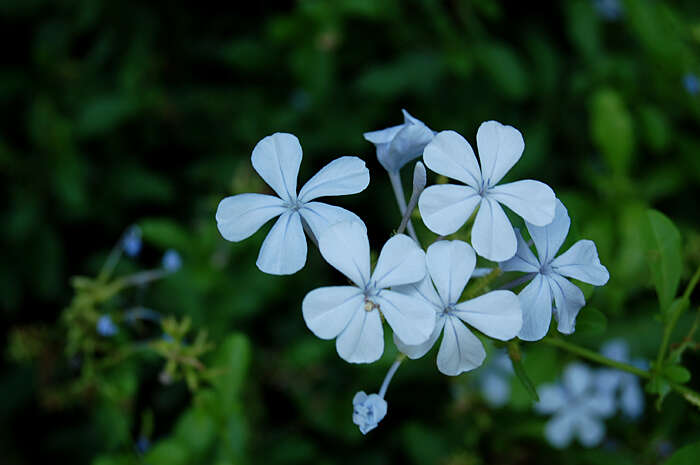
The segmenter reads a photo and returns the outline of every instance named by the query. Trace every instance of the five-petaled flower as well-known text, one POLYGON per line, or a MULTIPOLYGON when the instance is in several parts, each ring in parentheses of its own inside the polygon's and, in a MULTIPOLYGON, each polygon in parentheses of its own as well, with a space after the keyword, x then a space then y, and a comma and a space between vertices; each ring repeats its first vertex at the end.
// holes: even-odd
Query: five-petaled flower
POLYGON ((473 248, 479 255, 493 261, 503 261, 512 258, 518 248, 515 233, 501 205, 505 205, 530 223, 540 226, 548 225, 554 217, 555 195, 551 188, 542 182, 531 180, 523 180, 501 185, 496 185, 520 158, 524 149, 524 143, 521 133, 513 127, 503 125, 495 121, 488 121, 481 124, 477 133, 477 145, 479 152, 480 166, 470 144, 459 134, 453 131, 441 131, 424 149, 424 163, 434 172, 462 182, 467 185, 442 184, 428 187, 419 198, 419 209, 425 225, 434 232, 441 235, 448 235, 457 231, 471 216, 474 210, 478 208, 471 235, 473 248))
POLYGON ((303 317, 310 330, 321 339, 336 339, 336 348, 341 358, 352 363, 371 363, 380 358, 384 349, 383 329, 380 312, 398 337, 412 344, 420 344, 429 338, 435 325, 435 314, 417 298, 396 292, 387 288, 417 282, 425 276, 425 254, 410 237, 399 233, 387 241, 380 253, 374 271, 370 275, 370 251, 366 228, 363 222, 339 222, 326 229, 319 238, 319 249, 325 260, 352 281, 355 286, 339 286, 318 288, 308 293, 302 303, 303 317))
POLYGON ((554 300, 554 313, 558 322, 558 330, 566 335, 574 332, 576 315, 585 304, 583 292, 566 278, 573 278, 597 286, 603 286, 609 279, 608 269, 600 263, 595 245, 591 240, 580 240, 564 253, 555 258, 569 231, 570 221, 567 210, 557 198, 554 222, 542 228, 526 222, 527 228, 538 252, 537 259, 519 232, 517 254, 511 259, 499 265, 503 271, 519 271, 530 273, 533 279, 519 294, 523 315, 523 326, 518 337, 523 340, 534 341, 543 338, 549 329, 552 315, 552 300, 554 300))
POLYGON ((512 291, 500 290, 492 291, 470 300, 458 303, 461 295, 475 268, 476 256, 472 248, 464 241, 438 241, 427 249, 426 260, 428 276, 417 284, 405 286, 396 289, 418 299, 435 315, 436 323, 435 328, 427 341, 419 345, 412 344, 404 339, 399 334, 395 334, 395 342, 400 350, 410 358, 415 359, 422 357, 435 343, 442 331, 443 337, 437 357, 437 366, 442 373, 453 376, 479 367, 484 361, 486 354, 482 343, 467 327, 464 323, 469 324, 488 336, 500 340, 509 340, 517 335, 523 322, 518 297, 512 291))
POLYGON ((293 134, 277 133, 262 139, 254 148, 251 158, 253 167, 265 182, 276 192, 278 196, 248 193, 226 197, 219 204, 216 214, 218 229, 225 239, 236 242, 249 237, 270 219, 280 216, 263 242, 256 264, 262 272, 278 275, 293 274, 302 268, 306 262, 307 244, 304 235, 304 224, 316 238, 330 225, 343 220, 360 220, 355 214, 342 208, 312 201, 320 197, 353 194, 363 191, 369 184, 369 172, 361 159, 350 156, 341 157, 327 164, 303 186, 297 196, 297 178, 302 157, 302 149, 297 138, 293 134))
POLYGON ((564 369, 562 384, 546 384, 539 387, 538 392, 540 400, 535 406, 535 410, 541 414, 552 414, 552 418, 547 423, 545 429, 545 436, 552 445, 559 448, 566 447, 576 436, 583 446, 590 447, 598 445, 604 437, 605 427, 603 420, 613 414, 615 408, 613 399, 609 392, 600 389, 596 382, 595 374, 584 364, 573 362, 564 369))

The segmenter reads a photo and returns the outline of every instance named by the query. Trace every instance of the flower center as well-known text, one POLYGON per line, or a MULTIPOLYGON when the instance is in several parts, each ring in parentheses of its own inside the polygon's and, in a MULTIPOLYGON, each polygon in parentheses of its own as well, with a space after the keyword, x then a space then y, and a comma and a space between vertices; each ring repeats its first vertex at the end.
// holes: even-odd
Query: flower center
POLYGON ((297 211, 302 207, 302 203, 298 200, 293 200, 295 201, 291 201, 287 202, 286 207, 293 211, 297 211))
POLYGON ((375 309, 380 310, 380 305, 377 304, 371 300, 367 297, 366 296, 364 305, 364 309, 366 312, 370 312, 375 309))

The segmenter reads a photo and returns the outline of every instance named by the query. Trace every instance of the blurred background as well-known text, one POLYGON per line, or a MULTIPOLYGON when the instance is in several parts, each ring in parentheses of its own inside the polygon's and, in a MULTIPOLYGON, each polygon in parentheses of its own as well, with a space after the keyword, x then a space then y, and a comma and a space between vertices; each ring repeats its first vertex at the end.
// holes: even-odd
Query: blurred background
MULTIPOLYGON (((683 282, 700 263, 700 130, 700 2, 629 1, 495 2, 484 0, 372 0, 231 2, 227 3, 70 0, 0 1, 0 32, 4 43, 0 73, 0 248, 0 319, 3 354, 0 364, 0 463, 61 463, 110 465, 391 463, 469 465, 492 463, 661 464, 675 449, 700 438, 700 415, 677 396, 668 396, 658 412, 649 396, 645 413, 634 421, 616 417, 608 421, 606 440, 599 448, 554 450, 542 437, 546 418, 533 414, 527 393, 514 378, 508 403, 494 409, 479 391, 479 370, 451 379, 436 372, 434 353, 400 368, 388 392, 389 413, 376 430, 363 437, 350 419, 355 391, 376 392, 397 351, 389 340, 384 358, 370 366, 353 366, 339 359, 332 342, 315 339, 301 318, 301 299, 312 288, 341 282, 312 246, 305 269, 289 278, 266 275, 255 269, 255 258, 269 225, 243 243, 227 243, 218 234, 213 214, 220 199, 236 193, 269 191, 249 164, 255 142, 276 131, 297 134, 304 150, 300 184, 330 160, 346 154, 364 158, 373 178, 367 191, 333 202, 360 214, 370 228, 373 247, 380 247, 400 222, 388 180, 363 132, 402 123, 402 107, 436 130, 455 129, 473 143, 479 123, 492 118, 520 129, 527 145, 523 156, 506 180, 534 178, 550 184, 569 209, 573 224, 567 243, 593 238, 612 279, 603 289, 585 288, 588 304, 608 321, 590 318, 571 339, 595 350, 612 337, 625 338, 634 356, 653 359, 662 331, 639 232, 644 209, 654 207, 673 220, 682 233, 683 282), (182 265, 159 279, 117 290, 96 278, 112 250, 132 225, 138 225, 142 250, 118 260, 112 278, 160 268, 165 250, 179 253, 182 265), (152 309, 165 323, 129 317, 132 308, 152 309), (106 314, 113 326, 97 325, 106 314)), ((525 365, 535 383, 555 380, 571 357, 551 347, 524 343, 525 365)), ((682 361, 696 375, 700 358, 692 349, 682 361)), ((686 332, 696 315, 690 313, 678 326, 686 332)), ((414 220, 426 241, 435 237, 414 220)))

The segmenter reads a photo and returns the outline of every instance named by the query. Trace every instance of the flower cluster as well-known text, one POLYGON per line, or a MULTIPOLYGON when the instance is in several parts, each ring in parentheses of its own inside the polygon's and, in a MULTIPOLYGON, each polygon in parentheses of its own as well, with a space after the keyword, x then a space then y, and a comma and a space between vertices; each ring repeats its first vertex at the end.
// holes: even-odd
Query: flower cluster
POLYGON ((404 124, 363 135, 376 146, 377 158, 389 175, 403 219, 396 234, 385 242, 372 268, 367 227, 361 218, 346 209, 315 201, 321 197, 361 193, 369 185, 369 172, 361 158, 347 156, 337 158, 312 177, 297 193, 297 178, 303 153, 297 137, 279 132, 261 140, 252 151, 251 165, 276 195, 243 193, 222 199, 215 216, 222 237, 237 242, 250 236, 271 219, 279 216, 263 243, 256 264, 261 271, 279 275, 296 273, 306 264, 307 234, 328 264, 349 278, 351 285, 321 287, 308 293, 301 304, 303 319, 310 330, 321 339, 334 340, 338 355, 349 363, 373 363, 384 353, 384 322, 390 327, 396 347, 403 354, 390 370, 379 394, 358 393, 355 397, 353 419, 364 434, 375 427, 386 414, 385 390, 404 355, 413 360, 423 356, 441 339, 437 356, 437 370, 452 377, 481 366, 487 355, 479 335, 503 342, 517 337, 531 342, 546 336, 553 314, 562 333, 574 332, 576 315, 586 302, 580 289, 566 278, 572 278, 600 286, 609 280, 607 270, 599 261, 594 243, 580 240, 559 257, 554 257, 567 236, 570 223, 566 209, 549 186, 536 180, 501 182, 523 154, 525 143, 519 130, 492 120, 480 124, 476 136, 479 158, 465 138, 453 130, 436 132, 404 110, 404 124), (413 194, 407 203, 401 186, 400 171, 405 164, 421 156, 424 164, 435 173, 462 183, 426 186, 425 166, 419 161, 414 172, 413 194), (473 276, 485 280, 504 271, 525 272, 518 284, 532 281, 518 294, 506 288, 490 289, 488 283, 466 287, 473 276), (427 229, 441 236, 424 250, 409 220, 416 206, 427 229), (536 258, 522 234, 512 225, 503 207, 522 218, 538 253, 536 258), (445 238, 466 225, 470 242, 445 238), (478 256, 491 265, 476 270, 478 256))

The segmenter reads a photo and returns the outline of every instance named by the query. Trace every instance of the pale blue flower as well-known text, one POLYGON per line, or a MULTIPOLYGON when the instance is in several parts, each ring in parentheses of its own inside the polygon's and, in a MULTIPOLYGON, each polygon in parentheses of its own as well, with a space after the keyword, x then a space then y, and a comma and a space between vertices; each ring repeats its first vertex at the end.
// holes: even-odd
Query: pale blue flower
MULTIPOLYGON (((643 413, 645 405, 645 400, 643 391, 637 376, 631 373, 611 368, 601 368, 598 373, 598 383, 601 389, 609 391, 612 396, 616 398, 620 409, 625 416, 631 419, 636 419, 643 413)), ((623 363, 631 363, 639 368, 646 369, 647 365, 646 361, 642 359, 637 359, 630 361, 628 344, 623 339, 613 339, 604 344, 600 352, 605 356, 613 360, 623 363)))
POLYGON ((490 337, 501 340, 509 340, 517 335, 523 322, 518 297, 512 291, 500 290, 492 291, 470 300, 459 302, 462 293, 475 268, 476 256, 473 250, 465 241, 438 241, 429 247, 426 254, 427 276, 415 284, 394 288, 400 292, 413 297, 422 302, 424 307, 433 313, 436 320, 435 328, 427 341, 418 345, 408 342, 399 334, 395 334, 394 340, 399 350, 412 359, 420 358, 428 352, 442 332, 443 336, 437 357, 437 365, 440 372, 452 376, 477 368, 483 363, 486 353, 481 342, 465 324, 466 323, 490 337))
POLYGON ((423 159, 427 167, 437 173, 462 182, 467 185, 441 184, 428 187, 419 198, 419 209, 424 223, 432 231, 441 235, 448 235, 457 231, 471 216, 474 210, 478 207, 471 234, 474 250, 481 256, 493 261, 503 261, 513 257, 517 249, 517 242, 514 230, 501 205, 505 205, 527 221, 539 226, 545 226, 553 220, 555 208, 555 195, 551 188, 545 184, 535 180, 523 180, 501 185, 497 185, 520 158, 524 149, 524 143, 521 133, 513 127, 503 125, 495 121, 488 121, 481 124, 477 133, 477 146, 479 150, 480 164, 468 142, 459 134, 453 131, 442 131, 425 147, 423 159))
POLYGON ((600 17, 608 21, 614 21, 619 19, 623 14, 623 9, 621 4, 619 0, 593 0, 594 6, 600 17))
POLYGON ((522 271, 530 274, 532 280, 519 294, 523 315, 523 325, 518 337, 523 340, 533 341, 541 339, 548 331, 552 316, 552 301, 554 301, 554 314, 558 322, 557 330, 567 335, 574 332, 576 316, 585 303, 583 292, 566 278, 573 278, 597 286, 603 286, 609 279, 608 269, 600 263, 595 245, 591 240, 580 240, 564 253, 555 258, 569 231, 570 221, 567 210, 557 198, 556 203, 556 214, 552 224, 542 227, 525 222, 538 254, 537 259, 519 232, 517 232, 518 246, 516 255, 511 259, 500 264, 502 271, 522 271))
POLYGON ((182 260, 180 254, 176 250, 172 249, 167 249, 162 258, 162 265, 163 269, 169 272, 176 272, 181 268, 182 264, 182 260))
POLYGON ((387 412, 387 402, 377 394, 373 394, 367 395, 363 390, 356 393, 353 399, 353 421, 359 428, 362 434, 366 434, 373 429, 377 427, 378 423, 384 418, 387 412))
POLYGON ((511 380, 513 373, 512 362, 505 351, 500 352, 492 355, 484 366, 478 372, 478 382, 481 393, 487 403, 493 407, 501 407, 507 403, 511 395, 511 380))
POLYGON ((376 146, 377 157, 381 165, 390 173, 397 173, 408 162, 421 156, 425 147, 433 138, 435 133, 421 121, 411 116, 406 110, 402 110, 404 117, 404 124, 391 127, 381 130, 364 133, 364 138, 376 146))
POLYGON ((337 223, 327 228, 319 237, 319 250, 326 261, 352 281, 352 286, 338 286, 318 288, 308 293, 302 303, 303 317, 310 330, 321 339, 336 339, 336 348, 340 357, 351 363, 371 363, 380 358, 384 349, 384 341, 381 314, 396 334, 414 344, 423 343, 431 334, 435 324, 435 314, 418 299, 388 289, 389 287, 417 282, 425 276, 425 254, 410 237, 402 234, 395 235, 387 241, 380 253, 373 274, 370 268, 370 250, 366 227, 361 221, 337 223))
POLYGON ((96 331, 102 336, 107 337, 111 337, 117 334, 119 330, 113 321, 110 315, 104 314, 98 319, 96 326, 96 331))
POLYGON ((306 183, 297 194, 297 178, 303 152, 298 140, 293 134, 277 133, 262 139, 254 148, 251 158, 253 167, 278 196, 247 193, 224 198, 219 204, 216 214, 217 225, 221 234, 226 240, 237 242, 247 238, 256 232, 260 227, 271 219, 279 216, 263 243, 256 263, 259 269, 266 273, 278 275, 293 274, 302 268, 306 262, 307 246, 304 230, 318 238, 325 228, 340 221, 360 220, 355 214, 345 209, 312 200, 320 197, 353 194, 363 191, 369 183, 369 172, 361 159, 349 156, 341 157, 329 163, 306 183))
POLYGON ((131 257, 136 257, 140 252, 142 245, 141 231, 138 226, 134 225, 129 228, 125 233, 122 239, 122 243, 121 244, 125 254, 131 257))
POLYGON ((700 93, 700 80, 697 75, 692 73, 688 73, 683 76, 683 84, 686 90, 689 94, 694 96, 700 93))
POLYGON ((613 399, 609 392, 598 389, 595 379, 595 375, 589 367, 577 361, 568 365, 564 371, 561 383, 543 385, 538 388, 539 402, 535 405, 535 409, 538 413, 552 415, 545 428, 545 436, 552 445, 558 448, 562 448, 568 446, 574 438, 578 438, 579 442, 586 447, 593 447, 600 444, 605 434, 605 425, 603 420, 613 415, 615 407, 613 399))

